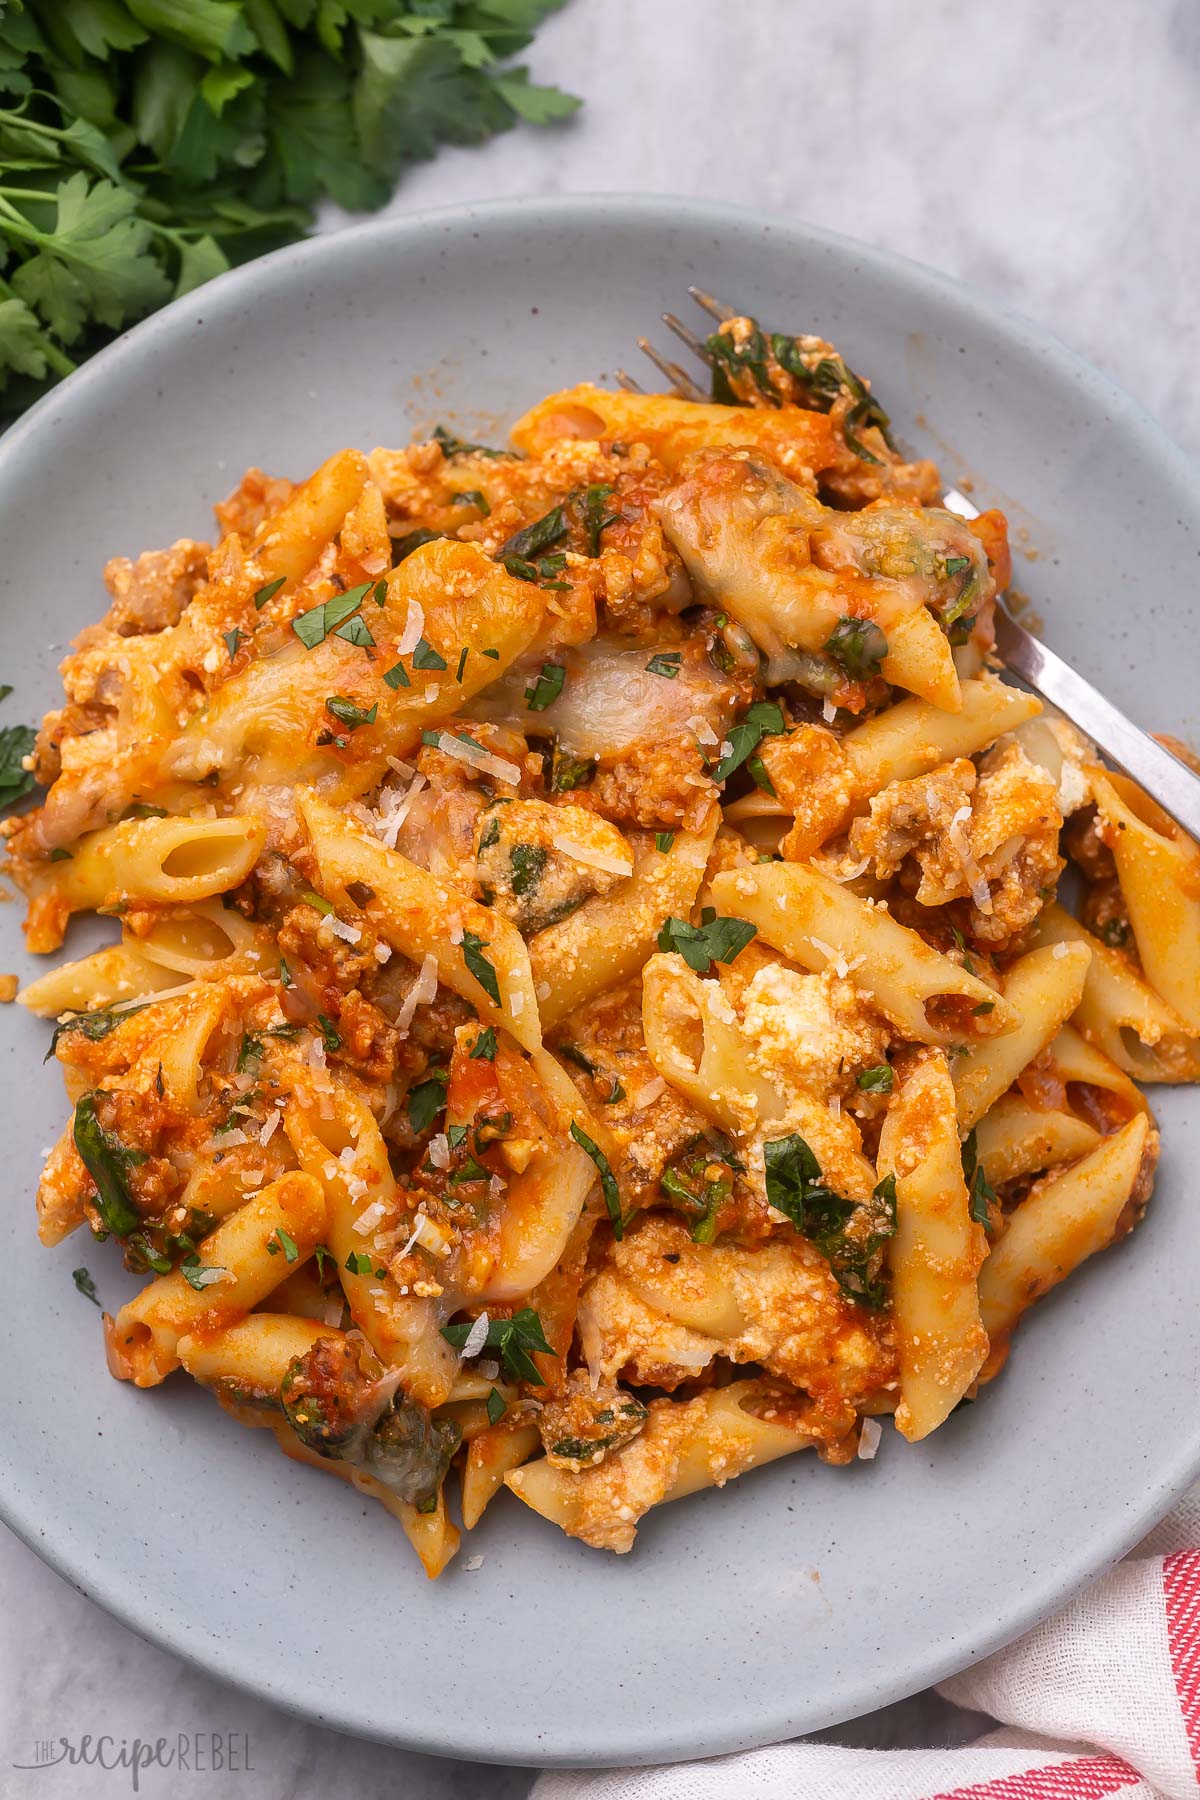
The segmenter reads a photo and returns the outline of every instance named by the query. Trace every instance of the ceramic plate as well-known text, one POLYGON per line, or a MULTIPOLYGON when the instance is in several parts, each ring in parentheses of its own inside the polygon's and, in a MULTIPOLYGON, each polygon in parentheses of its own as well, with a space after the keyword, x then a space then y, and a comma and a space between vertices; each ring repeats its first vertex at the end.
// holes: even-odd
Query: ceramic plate
MULTIPOLYGON (((887 1432, 876 1460, 839 1471, 800 1456, 649 1516, 627 1558, 587 1550, 503 1496, 469 1545, 485 1562, 429 1584, 385 1511, 283 1459, 266 1433, 239 1431, 204 1393, 179 1380, 147 1394, 113 1382, 105 1370, 97 1311, 73 1289, 71 1268, 86 1260, 110 1308, 132 1290, 111 1246, 38 1247, 32 1201, 42 1157, 66 1116, 58 1070, 41 1066, 49 1032, 13 1007, 4 1014, 0 1126, 9 1178, 3 1226, 8 1374, 0 1389, 0 1508, 13 1528, 63 1575, 146 1636, 268 1699, 335 1726, 425 1750, 500 1761, 607 1763, 719 1753, 828 1725, 917 1689, 1009 1640, 1127 1548, 1200 1470, 1200 1412, 1197 1408, 1200 1118, 1194 1093, 1159 1090, 1165 1156, 1145 1225, 1034 1311, 1002 1378, 918 1448, 887 1432)), ((547 199, 420 215, 307 243, 224 277, 132 331, 41 404, 0 442, 4 680, 15 685, 0 722, 37 716, 60 695, 55 668, 67 639, 104 610, 104 560, 211 531, 211 507, 250 464, 301 477, 337 446, 399 445, 445 416, 470 435, 492 432, 546 391, 638 360, 633 341, 698 283, 781 328, 820 330, 873 379, 904 440, 939 458, 946 476, 1009 512, 1016 542, 1038 552, 1015 581, 1036 596, 1049 641, 1144 723, 1199 738, 1200 495, 1192 468, 1126 397, 1027 323, 920 267, 801 226, 681 201, 547 199)), ((2 909, 0 968, 29 974, 13 904, 2 909)))

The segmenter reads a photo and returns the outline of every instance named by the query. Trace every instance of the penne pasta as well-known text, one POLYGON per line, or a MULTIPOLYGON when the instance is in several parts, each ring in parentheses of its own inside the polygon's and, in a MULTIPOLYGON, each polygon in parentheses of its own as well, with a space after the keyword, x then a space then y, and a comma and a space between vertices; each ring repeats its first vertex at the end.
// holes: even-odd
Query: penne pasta
POLYGON ((713 401, 579 386, 550 395, 514 426, 515 454, 437 433, 418 447, 337 452, 302 482, 253 471, 216 510, 219 536, 108 565, 112 606, 63 659, 63 704, 45 716, 26 764, 48 791, 4 824, 10 878, 27 899, 30 950, 57 950, 75 913, 118 915, 121 941, 30 979, 17 997, 43 1020, 73 1114, 45 1157, 36 1199, 40 1240, 54 1246, 85 1225, 144 1285, 103 1327, 111 1373, 141 1388, 192 1378, 239 1424, 268 1429, 287 1457, 381 1503, 434 1578, 457 1554, 453 1472, 471 1530, 502 1488, 584 1545, 628 1552, 647 1512, 805 1447, 833 1467, 873 1453, 881 1417, 921 1444, 1002 1365, 1023 1308, 1134 1223, 1150 1197, 1158 1134, 1136 1080, 1200 1079, 1200 858, 1193 847, 1064 721, 1000 677, 992 611, 1011 569, 1001 513, 966 522, 940 505, 937 469, 897 452, 870 387, 818 336, 790 337, 735 316, 708 339, 713 401), (1055 898, 1067 851, 1089 885, 1080 925, 1055 898))
POLYGON ((1079 1161, 1037 1183, 1009 1219, 1006 1230, 987 1258, 979 1280, 979 1303, 984 1326, 993 1341, 1009 1331, 1029 1305, 1067 1277, 1081 1262, 1110 1244, 1128 1207, 1136 1201, 1136 1191, 1147 1154, 1155 1154, 1154 1133, 1141 1113, 1079 1161))
POLYGON ((938 1024, 930 1018, 931 1001, 967 1001, 966 1017, 976 1008, 988 1008, 975 1019, 975 1029, 988 1037, 1014 1029, 1018 1016, 1012 1006, 980 980, 932 949, 915 933, 892 918, 885 908, 871 905, 814 870, 791 864, 765 864, 752 869, 724 872, 714 878, 710 889, 717 909, 752 923, 763 938, 795 962, 815 971, 841 964, 883 1014, 915 1041, 946 1045, 960 1040, 969 1029, 964 1022, 938 1024))
POLYGON ((893 1307, 900 1371, 900 1401, 895 1413, 896 1428, 910 1441, 920 1441, 944 1421, 977 1377, 988 1353, 988 1338, 981 1322, 977 1278, 987 1250, 983 1227, 973 1219, 963 1174, 953 1089, 945 1056, 938 1050, 918 1062, 904 1080, 889 1107, 880 1138, 879 1170, 895 1182, 896 1230, 889 1247, 893 1307))

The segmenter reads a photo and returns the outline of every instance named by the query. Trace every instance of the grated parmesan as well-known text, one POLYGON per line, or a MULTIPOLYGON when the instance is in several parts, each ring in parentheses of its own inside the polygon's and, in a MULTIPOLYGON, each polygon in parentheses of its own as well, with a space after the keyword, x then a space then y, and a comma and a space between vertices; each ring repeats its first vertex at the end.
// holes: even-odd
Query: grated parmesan
POLYGON ((637 1090, 631 1097, 631 1105, 636 1108, 640 1108, 655 1102, 666 1090, 666 1082, 662 1077, 658 1077, 637 1090))
POLYGON ((474 1572, 481 1568, 485 1559, 484 1554, 480 1553, 471 1556, 466 1559, 463 1564, 464 1570, 468 1572, 474 1572))
POLYGON ((565 834, 560 833, 553 836, 552 841, 553 847, 583 865, 597 868, 604 872, 627 877, 633 874, 633 861, 625 861, 604 851, 582 844, 565 834))
POLYGON ((444 1169, 449 1167, 450 1159, 448 1139, 447 1134, 443 1132, 436 1135, 431 1139, 428 1148, 430 1160, 435 1168, 444 1169))
POLYGON ((277 1111, 271 1111, 259 1134, 259 1143, 265 1147, 270 1141, 281 1121, 281 1114, 277 1111))
POLYGON ((882 1427, 879 1421, 873 1418, 866 1418, 862 1420, 857 1456, 859 1460, 874 1460, 882 1436, 882 1427))
POLYGON ((693 715, 687 719, 688 726, 694 731, 699 742, 710 747, 716 747, 720 741, 719 736, 708 722, 701 715, 693 715))
POLYGON ((436 957, 429 952, 424 959, 418 976, 406 996, 395 1021, 396 1029, 402 1033, 406 1033, 419 1005, 431 1003, 436 997, 438 982, 437 976, 438 968, 436 957))
POLYGON ((462 1348, 461 1354, 464 1360, 477 1356, 486 1344, 489 1327, 489 1316, 485 1310, 474 1321, 462 1348))
POLYGON ((367 1207, 358 1218, 353 1221, 352 1226, 353 1230, 360 1235, 366 1236, 372 1232, 386 1212, 386 1203, 381 1197, 367 1207))
POLYGON ((836 718, 837 708, 830 698, 826 697, 823 701, 822 706, 822 716, 826 724, 833 724, 836 718))
POLYGON ((522 773, 517 765, 446 732, 439 732, 436 747, 444 753, 464 762, 481 773, 488 774, 511 785, 519 785, 522 773))
POLYGON ((335 916, 328 918, 329 929, 336 937, 349 944, 357 944, 363 935, 360 928, 345 922, 335 916))
POLYGON ((973 903, 982 915, 990 916, 994 910, 989 887, 972 852, 964 827, 964 822, 972 817, 970 805, 963 804, 953 815, 947 828, 948 839, 959 861, 970 891, 973 903))
POLYGON ((1054 944, 1052 952, 1055 959, 1060 959, 1068 954, 1068 945, 1066 941, 1060 941, 1054 944))
POLYGON ((414 599, 410 599, 404 630, 396 643, 396 654, 400 657, 410 655, 415 650, 424 632, 425 621, 422 606, 414 599))

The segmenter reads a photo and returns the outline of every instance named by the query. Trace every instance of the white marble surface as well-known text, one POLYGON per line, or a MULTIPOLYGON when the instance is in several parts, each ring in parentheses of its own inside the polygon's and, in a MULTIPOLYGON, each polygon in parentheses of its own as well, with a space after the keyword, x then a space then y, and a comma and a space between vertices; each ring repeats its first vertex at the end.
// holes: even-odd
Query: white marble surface
MULTIPOLYGON (((394 209, 534 191, 639 190, 703 195, 776 209, 894 248, 959 275, 1027 312, 1128 385, 1188 449, 1200 453, 1199 223, 1195 172, 1200 162, 1200 17, 1193 0, 1098 4, 1092 0, 706 0, 574 0, 547 27, 531 57, 538 74, 583 91, 589 103, 577 123, 554 135, 519 130, 482 151, 450 151, 409 175, 394 209)), ((515 1800, 527 1792, 531 1773, 416 1758, 306 1726, 195 1671, 139 1639, 62 1583, 13 1538, 0 1531, 0 1795, 97 1798, 130 1792, 127 1773, 12 1768, 33 1760, 36 1739, 106 1732, 115 1738, 197 1732, 249 1734, 250 1772, 142 1776, 141 1793, 151 1796, 309 1800, 347 1793, 359 1800, 515 1800)), ((855 1742, 886 1744, 973 1733, 976 1722, 927 1697, 853 1726, 855 1742)))

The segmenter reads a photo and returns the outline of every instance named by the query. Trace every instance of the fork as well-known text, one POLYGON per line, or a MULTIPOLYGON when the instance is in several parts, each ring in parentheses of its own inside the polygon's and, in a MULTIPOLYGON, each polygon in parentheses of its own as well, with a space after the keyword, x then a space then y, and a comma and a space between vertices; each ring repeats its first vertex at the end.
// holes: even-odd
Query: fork
MULTIPOLYGON (((1183 761, 1125 716, 1115 705, 1017 621, 997 599, 995 607, 996 648, 1008 668, 1086 734, 1112 763, 1132 778, 1193 840, 1200 839, 1200 777, 1183 761)), ((681 398, 705 402, 709 397, 684 366, 663 355, 643 336, 637 344, 681 398)), ((708 368, 714 361, 703 340, 671 312, 662 313, 663 324, 708 368)), ((687 290, 698 306, 721 323, 736 316, 735 311, 694 285, 687 290)), ((979 509, 957 489, 949 488, 941 496, 945 508, 967 519, 978 517, 979 509)), ((621 388, 640 393, 640 384, 623 368, 615 374, 621 388)))

